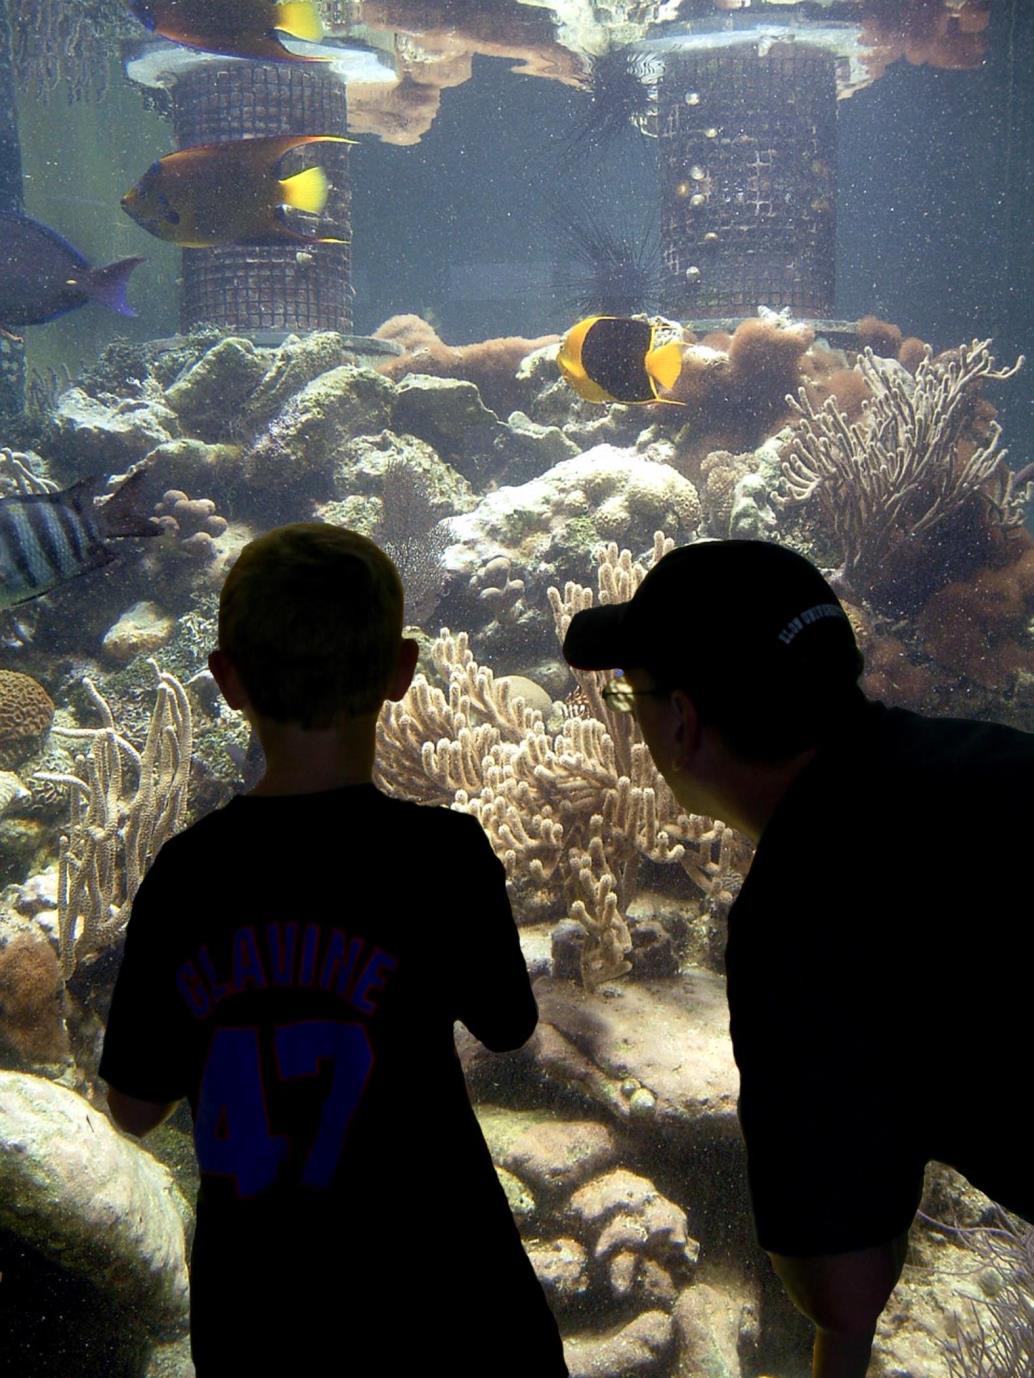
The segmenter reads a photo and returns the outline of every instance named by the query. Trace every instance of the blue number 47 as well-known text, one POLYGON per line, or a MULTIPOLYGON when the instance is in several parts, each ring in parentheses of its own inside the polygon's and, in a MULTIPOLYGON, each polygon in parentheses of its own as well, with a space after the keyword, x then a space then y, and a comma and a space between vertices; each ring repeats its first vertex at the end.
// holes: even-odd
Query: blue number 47
MULTIPOLYGON (((231 1177, 239 1197, 253 1197, 272 1185, 290 1150, 289 1136, 271 1133, 258 1028, 251 1026, 216 1030, 200 1086, 195 1127, 195 1145, 201 1173, 231 1177)), ((348 1128, 365 1089, 374 1058, 365 1025, 356 1022, 306 1021, 274 1028, 275 1077, 281 1082, 317 1075, 323 1063, 332 1066, 332 1077, 321 1107, 319 1125, 304 1162, 300 1182, 312 1188, 325 1188, 330 1184, 342 1152, 348 1128)))

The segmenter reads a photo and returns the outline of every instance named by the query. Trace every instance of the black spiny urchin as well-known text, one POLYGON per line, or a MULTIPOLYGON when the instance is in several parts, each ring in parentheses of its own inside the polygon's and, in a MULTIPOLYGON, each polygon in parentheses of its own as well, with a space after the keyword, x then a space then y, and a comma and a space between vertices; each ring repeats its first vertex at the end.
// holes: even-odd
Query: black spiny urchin
POLYGON ((559 227, 557 252, 558 260, 553 279, 555 299, 566 315, 578 318, 595 314, 622 316, 653 312, 661 306, 665 282, 656 227, 638 233, 632 230, 613 230, 594 221, 574 218, 557 210, 554 221, 559 227))
POLYGON ((633 126, 648 134, 654 132, 656 123, 656 93, 657 65, 655 60, 627 46, 610 49, 588 59, 585 81, 574 121, 562 139, 560 154, 563 161, 572 163, 584 158, 587 152, 598 154, 606 150, 618 136, 633 126))

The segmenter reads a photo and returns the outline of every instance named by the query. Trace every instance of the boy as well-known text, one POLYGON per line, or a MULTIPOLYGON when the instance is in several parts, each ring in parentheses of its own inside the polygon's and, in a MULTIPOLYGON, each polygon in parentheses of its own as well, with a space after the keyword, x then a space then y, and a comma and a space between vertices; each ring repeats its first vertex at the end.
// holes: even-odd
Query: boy
POLYGON ((520 1046, 536 1027, 537 1011, 506 896, 503 871, 475 819, 388 798, 372 785, 376 719, 384 699, 401 699, 414 673, 418 644, 401 636, 403 591, 392 561, 366 538, 330 525, 300 524, 277 529, 247 545, 227 577, 219 605, 219 646, 208 663, 229 705, 244 712, 262 740, 267 770, 258 785, 165 844, 137 892, 100 1063, 114 1119, 127 1132, 143 1135, 189 1097, 201 1180, 191 1266, 191 1342, 198 1378, 261 1378, 265 1375, 415 1374, 438 1362, 452 1375, 498 1374, 556 1378, 567 1373, 557 1329, 523 1249, 470 1104, 452 1037, 456 1018, 494 1051, 520 1046))

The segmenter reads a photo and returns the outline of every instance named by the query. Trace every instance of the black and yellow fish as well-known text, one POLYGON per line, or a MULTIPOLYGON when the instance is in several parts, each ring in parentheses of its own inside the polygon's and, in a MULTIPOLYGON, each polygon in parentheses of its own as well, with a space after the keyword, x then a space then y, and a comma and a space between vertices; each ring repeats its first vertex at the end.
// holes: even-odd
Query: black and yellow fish
POLYGON ((306 234, 290 226, 285 218, 288 207, 318 215, 325 207, 329 186, 326 173, 319 167, 309 167, 281 181, 277 165, 290 150, 318 142, 354 143, 338 135, 285 135, 236 140, 188 147, 158 159, 120 202, 124 211, 153 236, 189 248, 206 248, 231 243, 257 243, 286 239, 311 243, 343 243, 338 237, 306 234))
POLYGON ((222 54, 262 60, 317 62, 328 60, 322 57, 298 55, 288 50, 278 37, 279 33, 314 42, 323 37, 323 29, 316 8, 309 0, 287 0, 283 4, 273 0, 128 0, 129 8, 148 29, 180 44, 222 54))
POLYGON ((682 369, 682 346, 674 341, 654 347, 655 329, 647 320, 598 315, 585 318, 566 333, 558 355, 558 366, 566 382, 586 401, 602 403, 629 403, 675 402, 659 395, 658 388, 672 388, 682 369))

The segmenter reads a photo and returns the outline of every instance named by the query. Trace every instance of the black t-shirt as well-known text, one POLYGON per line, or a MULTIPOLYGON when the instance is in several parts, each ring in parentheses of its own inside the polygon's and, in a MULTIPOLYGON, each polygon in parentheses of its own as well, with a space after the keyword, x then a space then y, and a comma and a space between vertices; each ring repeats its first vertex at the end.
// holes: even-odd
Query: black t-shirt
POLYGON ((952 1165, 1004 1206, 1034 1219, 1034 1174, 1016 1111, 1029 1086, 1034 1039, 1027 1003, 1034 962, 1026 857, 1034 840, 1034 736, 991 724, 932 719, 870 703, 848 733, 822 749, 792 785, 761 837, 751 869, 731 913, 726 957, 732 1040, 741 1078, 740 1109, 759 1242, 770 1252, 802 1256, 854 1250, 885 1242, 908 1227, 920 1198, 924 1165, 932 1158, 952 1165))
POLYGON ((109 1016, 100 1073, 116 1089, 145 1100, 190 1099, 201 1179, 191 1266, 192 1343, 199 1376, 273 1373, 330 1374, 417 1369, 433 1355, 454 1372, 566 1374, 558 1333, 522 1246, 466 1092, 452 1033, 456 1019, 494 1050, 522 1045, 536 1026, 537 1012, 505 889, 503 869, 474 818, 390 799, 368 784, 308 795, 238 798, 166 843, 137 891, 109 1016))

